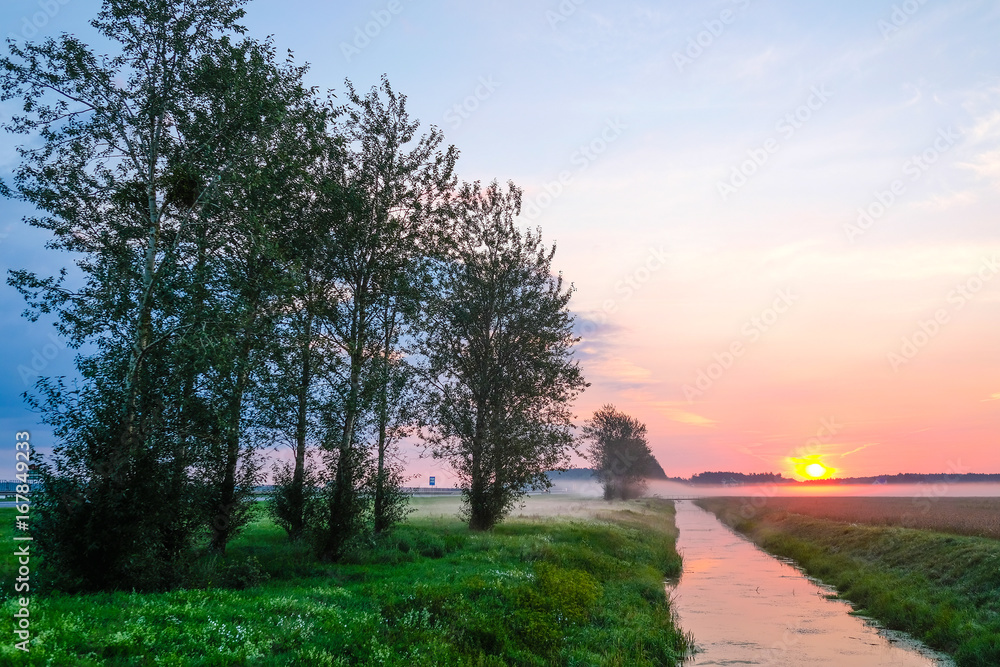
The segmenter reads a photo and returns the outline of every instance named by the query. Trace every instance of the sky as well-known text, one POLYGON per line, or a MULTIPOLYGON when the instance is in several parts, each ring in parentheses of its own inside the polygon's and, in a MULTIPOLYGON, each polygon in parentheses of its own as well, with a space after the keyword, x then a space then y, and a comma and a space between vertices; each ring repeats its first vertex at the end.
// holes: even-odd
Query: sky
MULTIPOLYGON (((363 91, 386 74, 425 128, 436 124, 461 152, 457 170, 463 180, 511 180, 526 191, 521 219, 558 247, 554 265, 575 288, 579 359, 590 386, 574 405, 580 422, 608 402, 647 423, 652 450, 671 477, 711 470, 795 473, 816 460, 840 477, 907 472, 1000 472, 1000 43, 1000 2, 922 0, 813 3, 762 0, 653 2, 597 0, 467 2, 254 0, 247 6, 247 31, 311 64, 308 83, 341 92, 346 77, 363 91)), ((12 443, 14 431, 31 427, 37 447, 52 439, 19 398, 37 374, 72 374, 72 357, 45 320, 32 323, 19 317, 24 301, 5 284, 0 289, 4 350, 0 378, 0 427, 12 443)), ((88 21, 100 9, 97 0, 7 0, 0 9, 2 34, 37 39, 67 31, 92 40, 88 21)), ((0 201, 0 267, 55 272, 67 259, 42 248, 47 236, 22 224, 23 204, 0 201)), ((412 457, 413 484, 452 481, 445 467, 412 457)), ((0 136, 0 177, 10 176, 18 137, 0 136)))

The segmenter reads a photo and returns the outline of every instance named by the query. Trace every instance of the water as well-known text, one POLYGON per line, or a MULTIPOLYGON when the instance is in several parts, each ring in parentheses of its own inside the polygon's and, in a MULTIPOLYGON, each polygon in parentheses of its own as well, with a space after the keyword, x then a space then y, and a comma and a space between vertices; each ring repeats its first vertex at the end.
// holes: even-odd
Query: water
POLYGON ((677 504, 678 546, 684 558, 683 574, 671 592, 681 628, 693 634, 698 651, 684 665, 762 665, 803 667, 813 665, 864 667, 925 667, 953 664, 948 660, 925 649, 900 634, 882 631, 847 613, 852 609, 845 601, 825 599, 832 591, 812 581, 793 566, 769 555, 723 525, 715 516, 684 500, 677 504))

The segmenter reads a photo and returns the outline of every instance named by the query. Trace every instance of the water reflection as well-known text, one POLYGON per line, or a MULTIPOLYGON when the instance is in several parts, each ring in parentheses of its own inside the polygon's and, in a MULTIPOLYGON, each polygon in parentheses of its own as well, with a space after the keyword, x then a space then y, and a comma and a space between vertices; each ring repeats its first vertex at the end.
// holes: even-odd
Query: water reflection
POLYGON ((684 572, 679 582, 672 586, 672 594, 682 629, 692 632, 699 650, 685 665, 749 665, 798 666, 821 665, 861 667, 928 667, 934 665, 951 665, 950 661, 917 647, 897 633, 887 635, 866 624, 863 619, 849 615, 850 607, 843 601, 825 599, 830 592, 808 579, 794 567, 766 554, 725 527, 711 514, 684 500, 677 502, 677 522, 680 532, 678 545, 684 556, 684 572))

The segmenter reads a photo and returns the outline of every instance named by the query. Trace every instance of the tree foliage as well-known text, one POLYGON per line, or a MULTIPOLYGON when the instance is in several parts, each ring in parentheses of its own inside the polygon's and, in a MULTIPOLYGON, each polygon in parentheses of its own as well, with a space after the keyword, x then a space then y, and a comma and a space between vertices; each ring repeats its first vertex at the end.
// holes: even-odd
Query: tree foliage
POLYGON ((613 405, 607 404, 596 411, 584 427, 583 436, 590 444, 587 454, 595 470, 595 475, 602 484, 605 499, 629 499, 639 497, 645 493, 647 486, 646 479, 665 476, 662 469, 651 452, 647 439, 647 430, 645 425, 637 419, 618 410, 613 405))
POLYGON ((72 35, 23 46, 10 43, 10 56, 0 60, 2 100, 20 99, 24 111, 5 125, 9 131, 37 137, 39 144, 19 147, 21 162, 4 192, 34 205, 38 213, 25 221, 53 233, 48 247, 76 255, 76 270, 47 277, 12 270, 8 281, 27 298, 31 318, 54 312, 60 333, 83 352, 77 358, 79 381, 43 378, 30 400, 59 439, 50 462, 44 466, 37 537, 49 574, 68 588, 164 588, 175 584, 189 551, 207 531, 217 551, 251 518, 251 492, 259 477, 254 445, 252 399, 262 366, 260 354, 279 290, 272 274, 286 252, 281 235, 287 211, 279 197, 295 179, 296 162, 276 149, 289 143, 294 126, 288 117, 309 98, 300 82, 303 69, 276 64, 271 46, 238 37, 242 2, 230 0, 160 1, 108 0, 92 25, 121 49, 118 54, 99 56, 72 35))
POLYGON ((495 182, 484 189, 477 183, 462 187, 456 248, 448 259, 440 263, 434 277, 437 288, 429 295, 419 348, 426 358, 425 374, 431 387, 427 432, 434 456, 448 460, 463 484, 469 526, 474 529, 491 529, 528 490, 549 487, 546 471, 564 466, 572 446, 570 402, 586 385, 572 354, 572 316, 567 309, 573 288, 564 286, 561 276, 551 274, 551 264, 556 248, 543 245, 539 230, 522 231, 516 224, 523 193, 511 183, 505 191, 495 182))
POLYGON ((362 96, 347 82, 347 103, 338 109, 340 120, 320 167, 318 205, 329 232, 324 251, 322 274, 326 290, 323 335, 341 359, 336 380, 336 418, 329 422, 324 444, 329 475, 325 489, 327 504, 320 548, 325 557, 335 560, 362 529, 363 517, 376 508, 380 530, 390 523, 386 501, 399 480, 386 465, 386 450, 393 437, 394 418, 407 413, 390 410, 386 401, 391 391, 398 404, 409 394, 391 388, 402 366, 396 356, 407 313, 412 312, 426 258, 433 255, 448 233, 455 177, 453 173, 457 152, 454 147, 443 147, 443 136, 436 128, 418 137, 419 123, 408 115, 405 96, 395 92, 384 77, 380 85, 362 96), (377 441, 374 476, 365 473, 372 461, 369 445, 377 441), (366 479, 377 486, 372 495, 363 489, 366 479), (369 507, 369 501, 377 501, 378 508, 369 507))
POLYGON ((26 138, 13 179, 0 185, 0 194, 35 206, 26 223, 52 233, 48 248, 70 254, 75 263, 50 276, 11 270, 7 281, 26 297, 28 317, 54 316, 59 333, 78 350, 76 379, 42 378, 26 399, 53 428, 58 443, 42 466, 35 534, 49 583, 68 590, 164 589, 183 584, 189 565, 207 550, 219 556, 255 513, 254 489, 265 480, 266 449, 287 443, 293 456, 274 465, 271 514, 292 539, 309 538, 322 558, 340 559, 358 537, 387 532, 408 513, 399 444, 426 424, 434 454, 450 460, 466 483, 470 526, 489 529, 528 489, 548 486, 545 471, 562 465, 572 444, 569 403, 586 386, 572 357, 571 289, 550 271, 555 248, 543 246, 540 233, 516 228, 521 190, 456 184, 456 151, 434 126, 424 133, 387 79, 363 95, 347 81, 343 101, 304 86, 305 67, 276 59, 271 43, 242 37, 243 0, 106 0, 92 24, 118 51, 102 56, 72 35, 30 44, 9 43, 9 56, 0 59, 0 101, 19 100, 23 109, 3 127, 26 138))

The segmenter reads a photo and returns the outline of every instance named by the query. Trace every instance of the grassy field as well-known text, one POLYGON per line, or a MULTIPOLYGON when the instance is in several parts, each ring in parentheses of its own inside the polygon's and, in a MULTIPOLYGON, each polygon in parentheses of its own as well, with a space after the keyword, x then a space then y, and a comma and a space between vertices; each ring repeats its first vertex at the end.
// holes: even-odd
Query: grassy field
MULTIPOLYGON (((662 579, 680 573, 672 504, 662 501, 616 503, 545 497, 531 499, 522 513, 490 533, 472 534, 455 518, 456 498, 415 499, 416 513, 389 538, 356 551, 344 565, 317 563, 303 547, 288 544, 282 531, 267 520, 259 520, 231 547, 225 563, 205 563, 205 588, 157 594, 45 595, 31 599, 31 653, 14 650, 12 634, 0 647, 0 664, 60 665, 485 665, 673 665, 685 651, 686 640, 673 623, 662 579)), ((2 587, 8 619, 14 614, 12 557, 4 559, 2 587)), ((10 545, 12 512, 0 512, 3 539, 10 545)))
MULTIPOLYGON (((1000 664, 1000 541, 993 538, 955 535, 936 530, 883 525, 905 517, 906 504, 878 503, 883 499, 850 498, 803 499, 769 499, 765 506, 747 513, 743 498, 715 498, 695 501, 773 554, 794 559, 807 573, 833 586, 861 612, 890 628, 907 631, 930 646, 952 654, 960 667, 995 667, 1000 664), (864 503, 875 501, 872 507, 865 510, 864 503), (840 522, 824 515, 840 517, 840 522)), ((944 510, 933 518, 936 526, 947 514, 944 510)), ((947 507, 943 499, 939 502, 942 510, 947 507)))
MULTIPOLYGON (((951 498, 919 497, 896 498, 890 497, 775 497, 767 500, 767 508, 842 522, 926 529, 940 532, 1000 539, 1000 498, 955 497, 951 498)), ((753 510, 751 504, 745 514, 753 510)))

